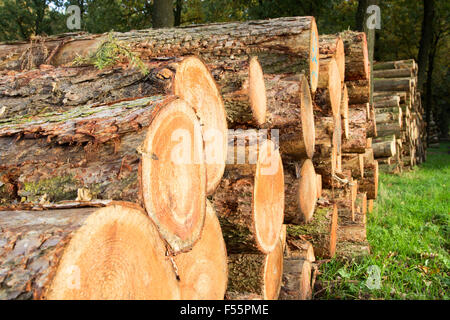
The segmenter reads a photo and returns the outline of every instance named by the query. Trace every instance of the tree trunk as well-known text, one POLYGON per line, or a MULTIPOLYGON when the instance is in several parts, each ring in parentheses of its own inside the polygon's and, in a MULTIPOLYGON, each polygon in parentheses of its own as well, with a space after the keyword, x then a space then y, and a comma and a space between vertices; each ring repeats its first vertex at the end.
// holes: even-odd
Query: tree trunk
POLYGON ((353 105, 349 110, 349 130, 350 134, 348 139, 344 139, 342 146, 342 152, 347 153, 364 153, 366 148, 367 138, 367 125, 368 123, 367 110, 366 106, 357 107, 353 105))
POLYGON ((374 82, 374 90, 377 91, 407 91, 407 92, 411 91, 412 85, 412 80, 409 78, 400 78, 398 79, 375 79, 374 82))
POLYGON ((335 59, 333 58, 327 60, 321 61, 320 68, 320 73, 322 76, 321 80, 319 83, 317 91, 315 95, 314 99, 317 105, 322 111, 323 115, 336 115, 340 113, 340 110, 342 90, 341 82, 339 74, 339 70, 335 59))
POLYGON ((421 93, 426 80, 426 76, 428 69, 429 63, 429 53, 433 39, 433 25, 434 21, 435 9, 434 0, 430 0, 428 1, 424 1, 424 10, 421 34, 418 57, 418 89, 421 93))
MULTIPOLYGON (((341 84, 343 84, 345 79, 345 57, 344 44, 341 37, 336 35, 321 35, 319 38, 319 42, 320 64, 325 60, 331 61, 331 57, 335 59, 339 72, 339 75, 341 80, 341 84)), ((324 87, 320 85, 328 82, 327 78, 324 79, 323 75, 319 73, 319 83, 318 87, 324 87)))
POLYGON ((414 70, 412 69, 386 69, 384 70, 378 70, 374 71, 374 78, 411 78, 415 76, 414 74, 414 70))
POLYGON ((177 268, 178 275, 182 300, 223 300, 227 287, 228 275, 227 252, 220 225, 214 209, 208 200, 204 226, 201 237, 190 252, 180 254, 174 257, 174 262, 177 268))
POLYGON ((343 153, 342 158, 342 169, 345 170, 350 170, 352 174, 352 177, 356 179, 363 178, 364 176, 364 154, 359 153, 343 153))
POLYGON ((174 22, 173 1, 171 0, 153 0, 152 17, 152 25, 155 29, 172 27, 174 26, 174 22))
POLYGON ((224 176, 212 200, 221 224, 228 253, 254 253, 258 252, 269 253, 274 249, 279 239, 284 217, 284 176, 281 158, 272 141, 259 139, 255 136, 247 136, 243 133, 230 138, 230 152, 232 152, 231 164, 227 164, 224 176), (234 154, 235 137, 237 141, 238 150, 237 155, 234 154), (240 156, 240 149, 246 151, 240 156), (243 144, 248 140, 248 146, 243 144))
POLYGON ((282 282, 283 268, 283 254, 281 241, 278 240, 276 247, 272 252, 266 255, 262 254, 233 254, 229 255, 228 260, 229 275, 228 280, 227 296, 232 299, 238 299, 239 296, 243 297, 255 296, 265 300, 274 300, 278 299, 282 282))
POLYGON ((116 203, 101 209, 81 209, 44 211, 40 213, 19 211, 11 212, 0 212, 1 229, 0 240, 5 244, 0 250, 0 280, 3 284, 0 290, 0 299, 98 300, 129 300, 180 299, 180 290, 172 265, 166 255, 166 247, 156 228, 147 216, 144 210, 135 205, 126 203, 116 203))

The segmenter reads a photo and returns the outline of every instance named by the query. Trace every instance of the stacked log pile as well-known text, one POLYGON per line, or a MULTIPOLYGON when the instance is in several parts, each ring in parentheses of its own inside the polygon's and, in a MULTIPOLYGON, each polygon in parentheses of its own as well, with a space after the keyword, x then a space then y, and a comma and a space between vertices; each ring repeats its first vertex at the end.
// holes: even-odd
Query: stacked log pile
POLYGON ((392 173, 398 173, 407 168, 411 168, 425 161, 426 155, 426 138, 425 122, 423 117, 424 111, 421 105, 420 93, 416 88, 418 67, 414 60, 402 60, 389 62, 379 62, 374 65, 374 102, 378 132, 378 137, 374 145, 374 155, 381 163, 381 170, 392 173))
POLYGON ((0 100, 4 108, 0 121, 0 266, 0 299, 303 299, 311 299, 318 270, 316 260, 336 257, 353 258, 370 253, 366 237, 366 215, 371 200, 377 199, 378 167, 372 141, 377 135, 377 114, 369 102, 370 89, 367 47, 364 33, 345 32, 337 35, 318 35, 314 17, 295 17, 259 21, 192 26, 178 29, 146 30, 100 35, 73 34, 26 43, 0 44, 0 100), (100 71, 93 66, 111 46, 119 49, 112 65, 100 71), (100 259, 93 258, 97 249, 100 259))

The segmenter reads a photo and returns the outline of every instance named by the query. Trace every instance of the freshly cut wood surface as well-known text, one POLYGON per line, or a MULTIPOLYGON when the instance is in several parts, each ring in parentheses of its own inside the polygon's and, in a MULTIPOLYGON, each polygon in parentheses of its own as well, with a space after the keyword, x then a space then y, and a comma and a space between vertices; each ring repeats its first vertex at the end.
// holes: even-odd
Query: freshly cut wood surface
POLYGON ((156 228, 147 216, 144 210, 135 205, 127 203, 115 203, 107 207, 99 209, 78 209, 35 212, 0 212, 0 218, 2 229, 0 238, 6 245, 0 251, 1 271, 0 278, 2 283, 0 299, 100 300, 135 300, 180 299, 179 285, 172 265, 166 255, 165 245, 156 228))
POLYGON ((193 110, 181 100, 177 100, 176 102, 162 109, 154 118, 141 147, 142 158, 140 174, 141 191, 144 204, 149 215, 155 223, 163 237, 168 243, 174 253, 189 250, 199 238, 204 224, 206 205, 205 201, 207 180, 203 149, 203 142, 200 124, 193 110))
POLYGON ((178 254, 174 258, 180 285, 181 299, 186 300, 221 300, 224 298, 227 286, 228 276, 227 252, 220 225, 214 209, 208 200, 207 204, 205 222, 201 237, 190 252, 178 254))
MULTIPOLYGON (((341 37, 337 35, 321 35, 319 38, 319 44, 320 62, 327 59, 335 58, 339 71, 340 78, 342 83, 344 82, 345 78, 345 57, 344 44, 341 37)), ((319 83, 321 82, 322 74, 319 74, 319 83)))

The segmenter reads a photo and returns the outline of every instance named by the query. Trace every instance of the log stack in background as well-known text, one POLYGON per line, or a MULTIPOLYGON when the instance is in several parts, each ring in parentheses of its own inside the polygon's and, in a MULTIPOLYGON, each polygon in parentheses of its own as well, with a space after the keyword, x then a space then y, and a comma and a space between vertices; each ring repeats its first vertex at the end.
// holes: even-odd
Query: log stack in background
POLYGON ((375 156, 382 163, 381 168, 384 172, 399 173, 405 169, 410 168, 425 161, 426 157, 426 138, 425 122, 423 118, 424 111, 421 105, 420 92, 416 90, 418 67, 414 60, 402 60, 389 62, 379 62, 374 65, 374 102, 379 136, 374 145, 375 156))
MULTIPOLYGON (((395 94, 376 94, 375 105, 370 105, 370 79, 365 33, 347 31, 336 35, 319 35, 313 17, 291 17, 239 23, 225 23, 158 30, 145 30, 99 35, 76 34, 45 38, 30 43, 0 44, 0 103, 4 106, 0 120, 0 229, 0 299, 43 298, 160 299, 311 299, 318 270, 316 260, 359 257, 371 253, 366 237, 366 215, 378 194, 378 161, 389 161, 412 144, 417 155, 422 124, 419 120, 420 107, 402 109, 401 105, 421 101, 411 88, 403 93, 396 84, 395 94), (133 68, 124 68, 130 62, 121 58, 105 70, 98 70, 90 64, 72 66, 75 57, 96 54, 112 43, 136 55, 133 68), (100 260, 93 259, 91 245, 102 247, 100 260), (401 131, 406 120, 417 125, 416 129, 401 131), (416 138, 407 142, 395 133, 416 138), (108 278, 109 273, 123 275, 120 279, 108 278), (93 290, 101 282, 102 290, 93 290), (107 206, 96 211, 93 206, 107 206)), ((395 64, 386 77, 407 73, 395 64)))

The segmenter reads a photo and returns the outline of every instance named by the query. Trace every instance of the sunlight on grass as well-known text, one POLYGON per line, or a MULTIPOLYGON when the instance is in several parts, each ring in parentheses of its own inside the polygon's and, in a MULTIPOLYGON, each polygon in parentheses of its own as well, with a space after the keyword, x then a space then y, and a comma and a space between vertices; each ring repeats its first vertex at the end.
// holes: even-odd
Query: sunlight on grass
POLYGON ((441 149, 429 149, 428 161, 411 172, 406 172, 400 175, 380 175, 380 189, 374 212, 368 215, 368 239, 373 254, 357 261, 347 262, 336 259, 321 266, 321 280, 337 280, 338 284, 325 291, 317 298, 326 299, 449 299, 450 275, 450 160, 450 144, 441 144, 441 149), (378 266, 381 271, 381 285, 379 289, 369 289, 366 284, 369 275, 368 268, 373 265, 378 266))

